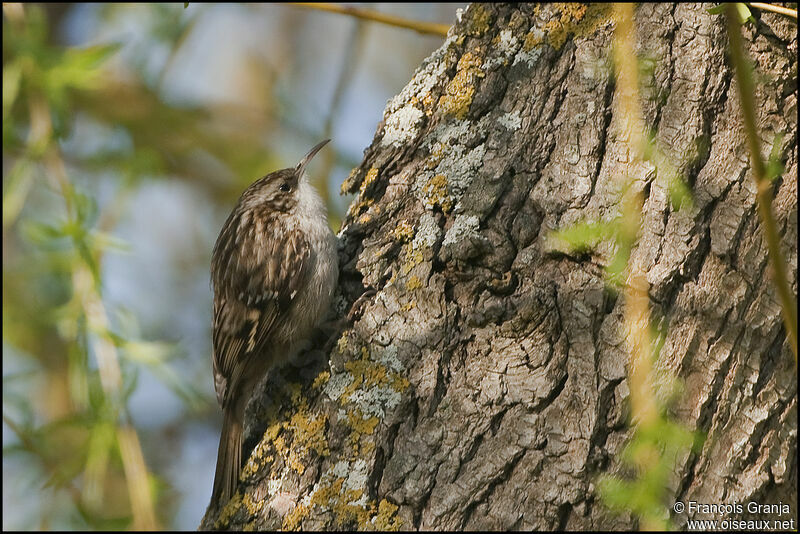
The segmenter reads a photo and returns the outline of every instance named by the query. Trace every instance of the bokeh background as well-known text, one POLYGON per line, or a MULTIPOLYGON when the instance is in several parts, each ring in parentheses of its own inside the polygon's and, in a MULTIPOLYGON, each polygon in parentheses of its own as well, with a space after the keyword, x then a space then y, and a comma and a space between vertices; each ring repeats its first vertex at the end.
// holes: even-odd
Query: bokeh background
MULTIPOLYGON (((350 199, 339 195, 340 186, 371 141, 387 100, 402 90, 423 58, 440 46, 445 38, 292 5, 177 4, 60 4, 3 6, 3 529, 96 529, 158 526, 171 529, 197 529, 211 492, 221 418, 214 396, 210 370, 211 306, 209 267, 212 246, 224 220, 245 186, 269 171, 294 165, 318 140, 333 138, 310 169, 328 203, 332 228, 337 231, 350 199)), ((462 4, 351 4, 415 20, 452 24, 462 4)))

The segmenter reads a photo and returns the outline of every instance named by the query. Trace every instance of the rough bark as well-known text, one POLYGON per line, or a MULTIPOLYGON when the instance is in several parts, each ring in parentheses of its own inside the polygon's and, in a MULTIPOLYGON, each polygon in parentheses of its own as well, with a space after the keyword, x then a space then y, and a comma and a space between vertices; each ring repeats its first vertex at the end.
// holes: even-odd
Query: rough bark
MULTIPOLYGON (((794 503, 797 497, 797 384, 755 205, 755 195, 722 16, 709 14, 703 4, 642 4, 636 12, 638 54, 648 59, 643 91, 644 116, 658 143, 690 185, 694 206, 675 211, 651 164, 634 163, 615 106, 611 10, 601 5, 470 5, 444 44, 425 61, 406 88, 388 104, 374 140, 343 188, 358 193, 342 229, 340 317, 369 287, 327 355, 318 350, 269 378, 249 412, 251 456, 238 494, 223 511, 210 510, 203 524, 220 528, 635 529, 633 516, 612 514, 600 503, 594 487, 599 473, 621 471, 619 452, 630 436, 623 300, 606 287, 602 269, 615 251, 610 241, 584 256, 554 252, 549 233, 582 220, 608 220, 618 212, 619 176, 629 176, 644 193, 643 227, 633 257, 647 267, 654 316, 666 338, 656 368, 678 377, 683 387, 669 413, 688 428, 708 434, 700 451, 682 456, 668 491, 672 501, 794 503)), ((764 12, 742 30, 758 71, 759 126, 766 154, 776 133, 785 133, 779 149, 787 171, 774 183, 775 209, 793 290, 797 293, 797 35, 794 21, 764 12)), ((686 514, 672 516, 680 526, 686 514)))

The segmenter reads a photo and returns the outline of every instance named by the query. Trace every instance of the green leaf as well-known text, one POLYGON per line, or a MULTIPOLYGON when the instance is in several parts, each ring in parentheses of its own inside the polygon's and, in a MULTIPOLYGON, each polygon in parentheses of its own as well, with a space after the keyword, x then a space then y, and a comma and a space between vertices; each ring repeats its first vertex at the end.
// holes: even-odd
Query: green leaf
POLYGON ((751 11, 745 3, 736 3, 735 6, 737 10, 738 16, 739 14, 740 23, 743 24, 748 21, 755 22, 755 20, 752 16, 751 11))
POLYGON ((85 343, 85 336, 80 336, 80 339, 70 345, 67 352, 68 361, 67 370, 67 374, 70 396, 75 406, 80 409, 86 409, 89 405, 89 384, 87 371, 89 370, 87 349, 85 343))
MULTIPOLYGON (((685 207, 689 208, 694 204, 690 189, 668 158, 658 149, 656 141, 656 131, 647 129, 643 144, 643 159, 649 161, 655 165, 656 177, 660 185, 667 189, 671 206, 676 212, 685 207)), ((707 157, 708 145, 704 137, 699 137, 695 142, 696 157, 704 159, 707 157)))
POLYGON ((90 243, 92 247, 97 250, 113 250, 119 252, 130 252, 132 247, 124 240, 106 232, 94 231, 90 235, 90 243))
POLYGON ((693 204, 693 197, 688 186, 680 177, 676 175, 669 180, 668 189, 669 198, 671 206, 675 211, 679 211, 684 208, 690 208, 693 204))
POLYGON ((550 237, 554 248, 558 250, 582 253, 588 252, 596 247, 598 243, 605 239, 613 238, 616 234, 616 220, 608 222, 603 221, 597 222, 581 222, 567 228, 552 233, 550 237))
MULTIPOLYGON (((753 22, 756 20, 752 17, 751 11, 745 3, 735 3, 740 25, 748 21, 753 22)), ((726 8, 726 4, 721 4, 709 9, 708 7, 707 12, 710 14, 724 14, 726 8)))
POLYGON ((123 380, 122 389, 120 393, 120 400, 126 404, 130 397, 137 388, 139 376, 139 369, 128 365, 124 370, 122 377, 123 380))
POLYGON ((93 500, 96 505, 102 504, 103 484, 107 471, 110 453, 115 441, 115 430, 114 425, 108 422, 99 422, 92 427, 87 449, 87 456, 84 471, 84 492, 91 504, 93 500))
POLYGON ((96 199, 93 197, 73 190, 72 199, 76 208, 78 221, 82 227, 90 227, 95 224, 99 211, 96 199))
POLYGON ((622 286, 625 282, 625 274, 630 253, 630 246, 622 242, 618 242, 619 247, 611 262, 605 269, 607 280, 613 286, 622 286))
POLYGON ((22 234, 31 242, 38 245, 48 244, 54 240, 61 239, 67 237, 62 227, 58 227, 37 221, 26 220, 22 227, 22 234))
POLYGON ((58 117, 58 111, 64 112, 67 107, 67 90, 94 90, 103 86, 102 69, 102 63, 121 47, 118 43, 108 45, 97 45, 81 49, 75 48, 68 49, 59 56, 56 61, 52 62, 52 66, 44 71, 42 84, 49 104, 58 117))
POLYGON ((121 48, 120 44, 114 43, 112 44, 91 46, 83 49, 73 48, 67 49, 63 54, 60 61, 48 72, 49 82, 69 87, 84 89, 97 88, 102 65, 114 53, 121 48))
POLYGON ((167 360, 174 351, 174 345, 164 342, 130 341, 125 344, 125 348, 130 359, 149 366, 160 364, 167 360))
POLYGON ((6 187, 3 193, 3 227, 7 228, 17 219, 24 205, 33 182, 32 163, 26 158, 21 158, 16 161, 6 177, 6 187))
POLYGON ((81 258, 82 258, 92 274, 95 289, 99 292, 101 285, 101 280, 99 267, 95 258, 87 244, 86 240, 78 238, 73 238, 74 244, 81 258))
POLYGON ((765 167, 765 178, 769 181, 773 181, 784 173, 785 167, 781 159, 781 147, 784 134, 782 133, 777 133, 774 139, 771 151, 765 167))
POLYGON ((13 61, 3 66, 3 76, 2 80, 3 88, 3 119, 6 119, 15 101, 19 91, 22 71, 21 61, 13 61))

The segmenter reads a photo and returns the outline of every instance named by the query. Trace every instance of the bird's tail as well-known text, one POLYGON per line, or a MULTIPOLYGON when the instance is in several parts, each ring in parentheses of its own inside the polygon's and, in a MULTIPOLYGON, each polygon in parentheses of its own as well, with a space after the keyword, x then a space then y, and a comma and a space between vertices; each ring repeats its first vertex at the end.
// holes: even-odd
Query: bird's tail
POLYGON ((218 453, 212 497, 211 501, 218 506, 224 506, 235 492, 242 466, 242 440, 243 430, 241 422, 232 408, 224 409, 224 418, 218 453))

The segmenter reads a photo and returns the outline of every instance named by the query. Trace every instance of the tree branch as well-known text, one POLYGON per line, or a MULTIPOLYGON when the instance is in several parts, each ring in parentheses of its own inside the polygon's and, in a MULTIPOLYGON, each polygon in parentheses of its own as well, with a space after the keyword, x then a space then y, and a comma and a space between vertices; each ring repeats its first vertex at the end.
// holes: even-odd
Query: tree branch
POLYGON ((773 278, 782 304, 781 308, 785 327, 796 364, 798 351, 797 334, 797 312, 795 300, 787 279, 785 263, 780 248, 780 240, 772 208, 771 200, 772 182, 766 178, 756 126, 756 115, 754 99, 754 87, 750 69, 744 54, 738 17, 733 4, 726 4, 726 14, 731 57, 735 67, 745 129, 751 156, 753 175, 757 188, 757 203, 763 226, 768 249, 768 254, 773 273, 773 278))
POLYGON ((781 6, 770 4, 758 2, 748 3, 748 5, 754 8, 766 11, 768 11, 788 16, 797 19, 797 10, 795 10, 781 6))
POLYGON ((412 20, 385 14, 375 11, 331 4, 319 3, 291 3, 291 5, 312 9, 347 15, 362 19, 402 28, 411 29, 423 34, 431 34, 446 37, 450 26, 444 24, 425 22, 412 20))

